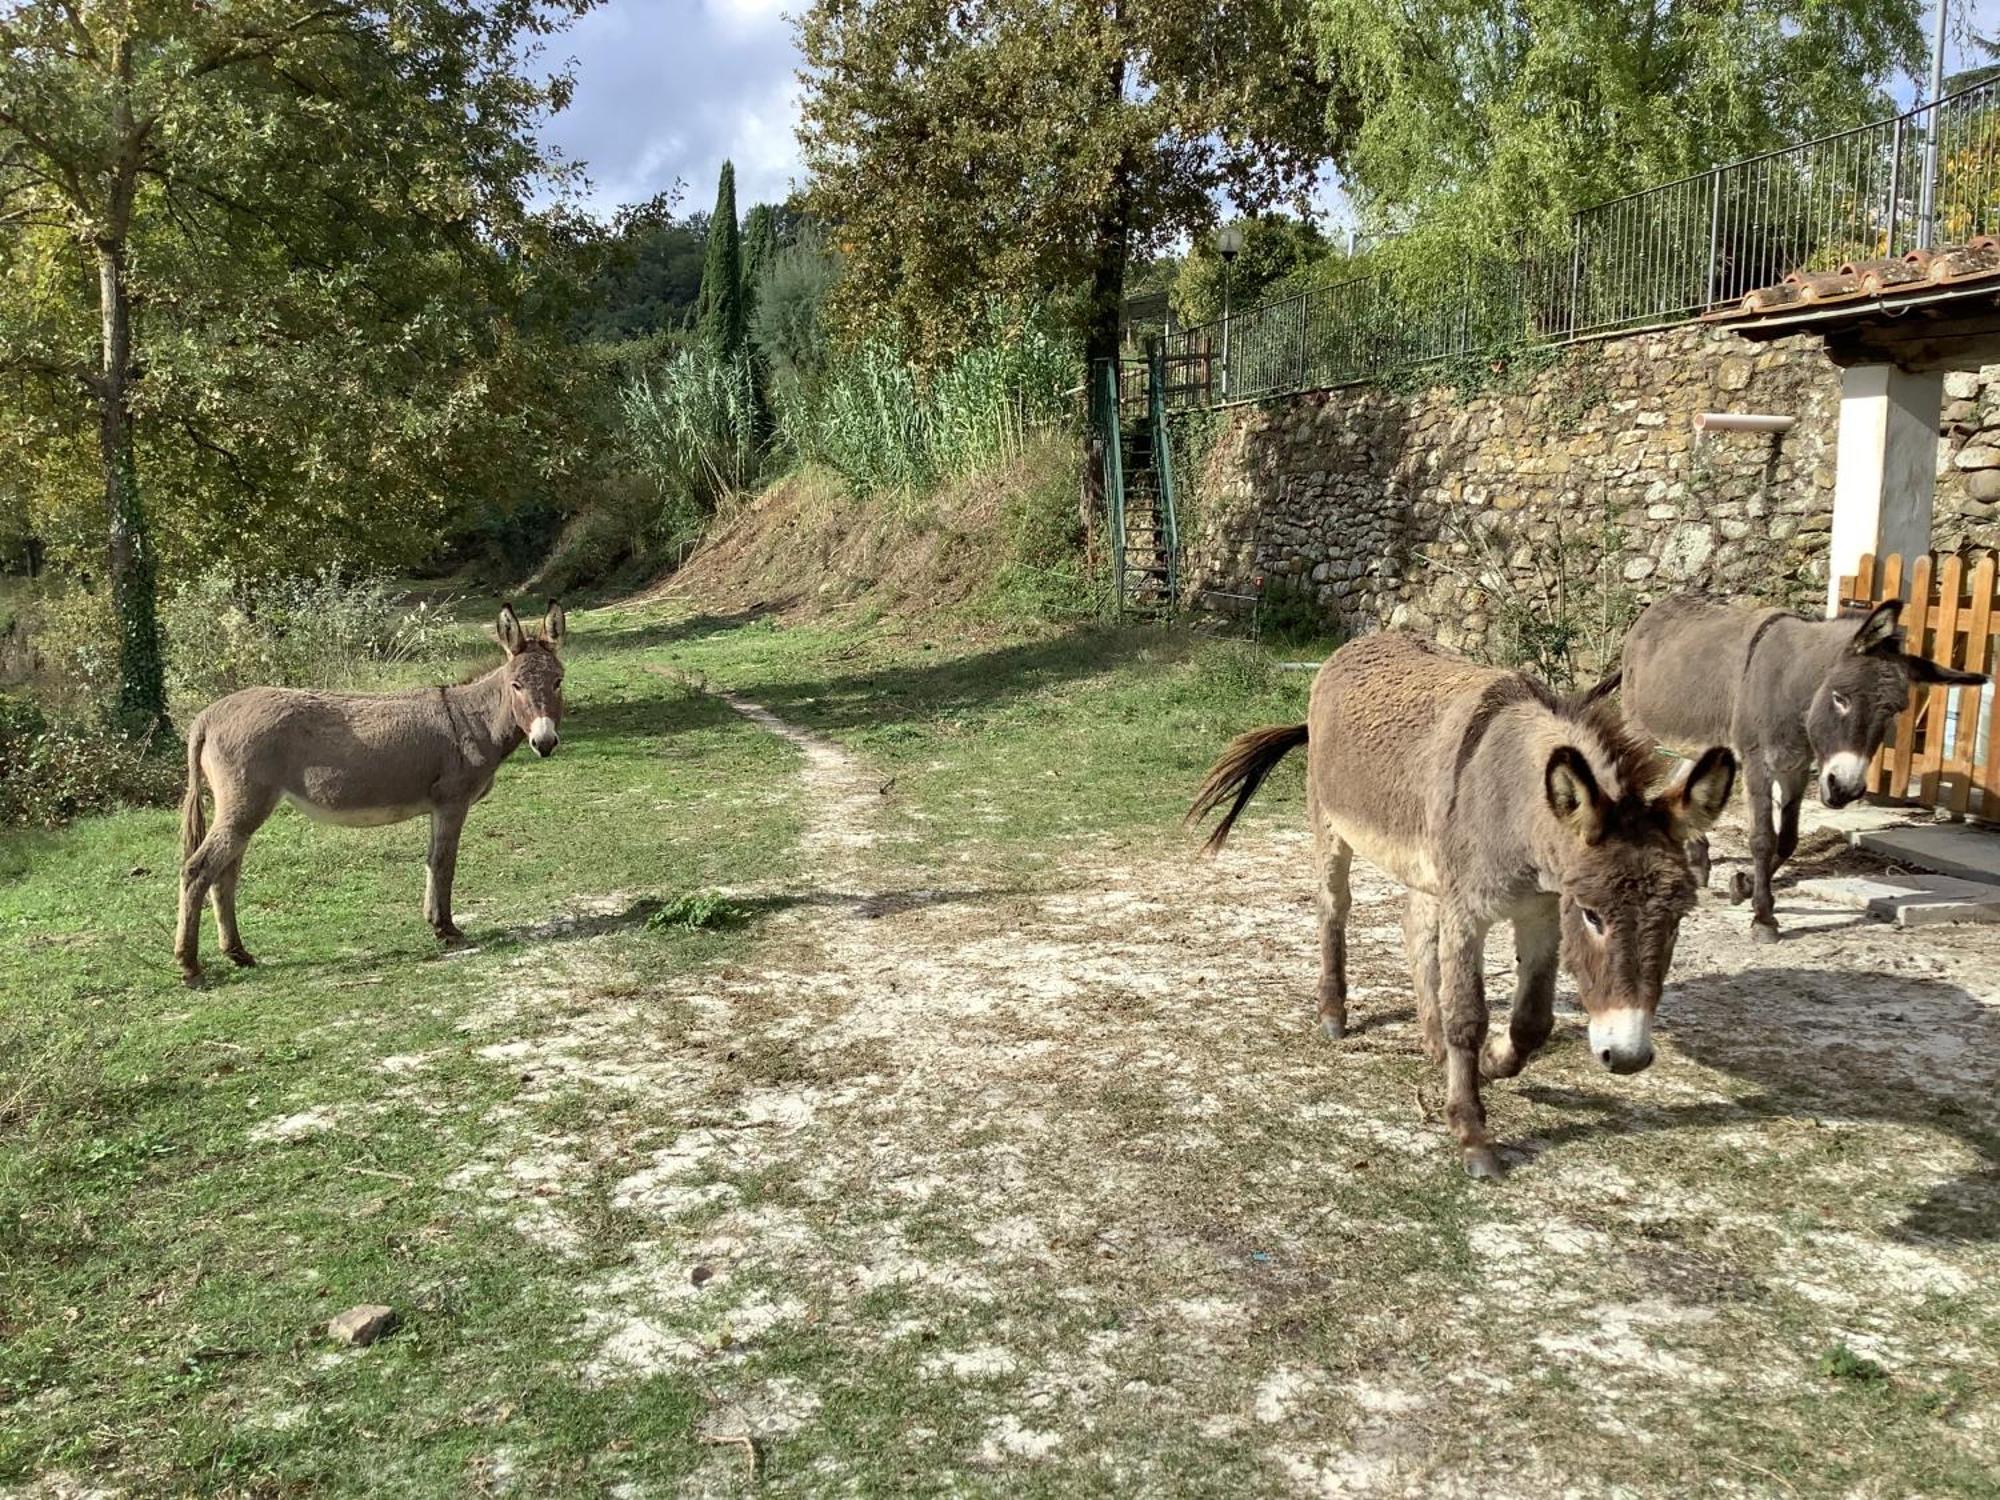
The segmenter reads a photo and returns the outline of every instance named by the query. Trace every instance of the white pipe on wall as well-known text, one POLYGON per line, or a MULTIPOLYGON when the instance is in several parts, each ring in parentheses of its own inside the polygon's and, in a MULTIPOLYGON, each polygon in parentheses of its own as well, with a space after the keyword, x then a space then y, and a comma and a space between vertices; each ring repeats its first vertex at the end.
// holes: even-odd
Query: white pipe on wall
POLYGON ((1693 426, 1696 431, 1733 432, 1785 433, 1795 426, 1797 418, 1789 415, 1706 412, 1693 416, 1693 426))

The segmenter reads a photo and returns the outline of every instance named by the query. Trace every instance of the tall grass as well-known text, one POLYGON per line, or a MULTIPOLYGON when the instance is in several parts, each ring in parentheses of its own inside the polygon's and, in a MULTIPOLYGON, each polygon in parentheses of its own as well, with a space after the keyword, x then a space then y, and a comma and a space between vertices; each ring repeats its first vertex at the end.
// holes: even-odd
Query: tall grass
POLYGON ((635 465, 655 484, 667 506, 691 506, 701 514, 711 513, 727 497, 748 488, 757 477, 759 412, 754 372, 748 358, 723 359, 703 349, 686 349, 623 388, 620 400, 626 446, 635 465))
POLYGON ((872 344, 834 361, 812 388, 795 387, 779 408, 780 432, 797 456, 825 463, 840 473, 856 494, 923 492, 944 480, 1017 455, 1032 436, 1059 427, 1070 415, 1066 390, 1075 379, 1075 354, 1062 340, 1031 327, 1007 339, 972 349, 927 381, 887 347, 872 344))

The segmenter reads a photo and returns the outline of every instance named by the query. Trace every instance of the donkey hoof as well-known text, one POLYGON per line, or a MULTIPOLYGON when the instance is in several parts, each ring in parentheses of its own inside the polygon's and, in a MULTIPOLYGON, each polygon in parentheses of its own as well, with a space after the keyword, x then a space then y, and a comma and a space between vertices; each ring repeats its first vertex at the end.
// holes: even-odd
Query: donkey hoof
POLYGON ((463 931, 454 926, 434 928, 438 941, 448 948, 462 946, 467 940, 463 931))
POLYGON ((1464 1164, 1467 1175, 1475 1179, 1499 1182, 1504 1176, 1504 1170, 1497 1155, 1490 1146, 1467 1147, 1464 1154, 1464 1164))
POLYGON ((1338 1041, 1344 1038, 1347 1029, 1344 1018, 1331 1015, 1322 1015, 1320 1019, 1320 1029, 1329 1040, 1338 1041))
POLYGON ((1776 923, 1753 922, 1751 932, 1753 942, 1759 944, 1771 944, 1780 941, 1780 933, 1776 923))
POLYGON ((200 989, 205 987, 205 978, 203 972, 198 969, 182 970, 182 983, 189 989, 200 989))
POLYGON ((225 955, 235 964, 240 967, 257 967, 257 961, 245 948, 225 950, 225 955))
POLYGON ((1753 883, 1748 873, 1740 870, 1732 875, 1729 891, 1731 901, 1738 903, 1749 899, 1753 892, 1753 883))

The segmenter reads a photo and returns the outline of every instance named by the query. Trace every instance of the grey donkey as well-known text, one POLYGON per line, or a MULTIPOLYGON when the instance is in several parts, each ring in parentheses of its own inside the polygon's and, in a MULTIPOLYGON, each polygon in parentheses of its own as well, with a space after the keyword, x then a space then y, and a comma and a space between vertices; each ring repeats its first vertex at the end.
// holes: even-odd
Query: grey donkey
POLYGON ((1487 1128, 1480 1081, 1515 1076, 1551 1035, 1558 964, 1576 979, 1594 1057, 1612 1073, 1635 1074, 1653 1061, 1651 1028, 1681 921, 1696 899, 1684 846, 1706 829, 1731 792, 1736 762, 1729 749, 1714 746, 1672 784, 1656 788, 1652 748, 1630 736, 1608 697, 1615 678, 1573 698, 1560 697, 1533 677, 1456 658, 1420 638, 1393 632, 1359 638, 1329 657, 1314 681, 1306 723, 1252 730, 1233 741, 1210 771, 1188 816, 1193 820, 1228 804, 1207 845, 1216 850, 1271 769, 1294 747, 1308 750, 1306 812, 1314 836, 1321 942, 1318 1012, 1324 1034, 1337 1040, 1346 1033, 1348 992, 1346 935, 1352 858, 1357 854, 1409 888, 1404 928, 1425 1052, 1446 1071, 1446 1116, 1471 1175, 1495 1179, 1503 1170, 1487 1128), (1512 924, 1518 977, 1506 1033, 1489 1037, 1483 955, 1487 932, 1502 921, 1512 924))
MULTIPOLYGON (((1622 703, 1633 730, 1673 749, 1686 750, 1716 742, 1730 744, 1740 759, 1749 797, 1752 874, 1732 881, 1735 899, 1751 898, 1753 938, 1763 943, 1777 940, 1771 878, 1797 849, 1801 804, 1816 763, 1819 795, 1829 808, 1844 807, 1864 792, 1867 769, 1918 685, 1981 685, 1987 678, 1906 653, 1896 620, 1903 606, 1891 599, 1867 612, 1811 621, 1777 608, 1733 605, 1685 594, 1662 599, 1646 609, 1625 638, 1622 703)), ((1696 878, 1705 886, 1711 869, 1707 839, 1696 838, 1688 850, 1696 878)))
POLYGON ((471 683, 391 694, 340 693, 269 687, 245 689, 214 702, 190 726, 182 820, 183 860, 175 954, 187 984, 200 984, 199 929, 203 897, 212 900, 222 951, 239 966, 255 964, 237 928, 235 891, 249 840, 283 800, 318 821, 351 826, 380 826, 427 814, 432 818, 423 914, 442 942, 455 943, 464 937, 451 918, 451 894, 460 835, 469 808, 490 791, 500 765, 524 740, 542 758, 557 750, 563 706, 565 614, 557 603, 549 608, 540 637, 529 633, 508 604, 499 612, 497 632, 507 660, 471 683), (214 793, 213 826, 203 827, 203 785, 214 793))

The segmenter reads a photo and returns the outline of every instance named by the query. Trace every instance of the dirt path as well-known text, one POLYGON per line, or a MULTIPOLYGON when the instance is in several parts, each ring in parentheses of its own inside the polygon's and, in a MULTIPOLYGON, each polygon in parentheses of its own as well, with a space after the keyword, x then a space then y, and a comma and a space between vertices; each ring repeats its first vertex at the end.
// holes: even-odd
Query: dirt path
MULTIPOLYGON (((1024 889, 968 872, 947 884, 883 831, 881 778, 845 751, 726 694, 736 712, 799 748, 808 808, 799 864, 756 894, 788 893, 748 963, 658 985, 610 966, 589 942, 523 954, 523 985, 468 1023, 481 1054, 526 1079, 521 1104, 453 1183, 575 1266, 583 1383, 695 1371, 712 1394, 710 1458, 687 1493, 742 1493, 748 1438, 780 1493, 923 1489, 1404 1494, 1785 1493, 1768 1466, 1827 1462, 1823 1429, 1852 1436, 1823 1357, 1847 1348, 1901 1405, 1878 1411, 1853 1476, 1905 1473, 1900 1443, 1938 1463, 2000 1464, 2000 1406, 1991 1380, 2000 1280, 1992 1102, 2000 1068, 2000 945, 1990 933, 1892 933, 1795 910, 1801 935, 1774 951, 1749 944, 1741 908, 1706 902, 1683 936, 1662 1064, 1635 1080, 1607 1080, 1588 1064, 1567 1011, 1551 1050, 1490 1104, 1517 1171, 1496 1191, 1460 1179, 1419 1054, 1402 967, 1396 892, 1358 866, 1352 932, 1357 1034, 1332 1047, 1310 1027, 1315 952, 1305 838, 1290 821, 1250 827, 1218 862, 1075 863, 1024 889), (582 1094, 584 1123, 549 1128, 532 1105, 582 1094)), ((394 1087, 421 1088, 422 1060, 395 1059, 394 1087)))

